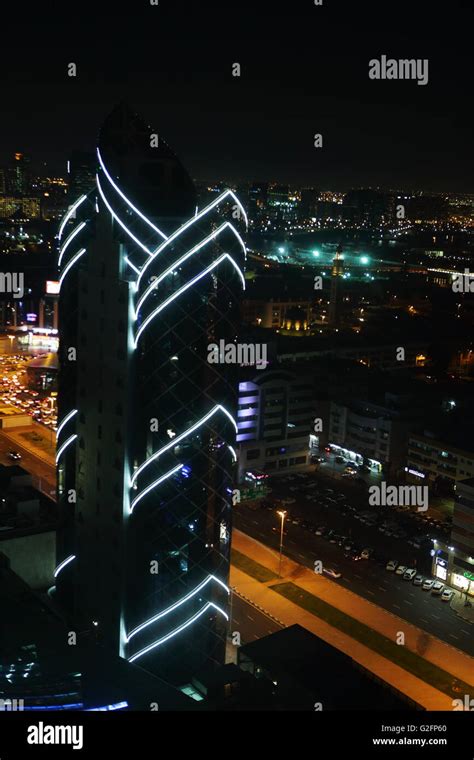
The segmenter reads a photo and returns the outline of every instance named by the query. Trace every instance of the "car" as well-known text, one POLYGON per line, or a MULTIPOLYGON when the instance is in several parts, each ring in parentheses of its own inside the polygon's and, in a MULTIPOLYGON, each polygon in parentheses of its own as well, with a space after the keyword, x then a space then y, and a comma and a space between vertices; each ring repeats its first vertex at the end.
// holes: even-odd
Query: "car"
POLYGON ((343 548, 346 552, 350 552, 353 546, 353 542, 349 540, 346 540, 344 543, 343 548))
POLYGON ((17 451, 12 450, 8 452, 8 456, 11 460, 16 461, 21 460, 21 454, 17 451))
POLYGON ((434 584, 434 580, 432 579, 426 579, 423 581, 422 588, 424 590, 428 590, 428 591, 432 589, 434 584))
POLYGON ((298 526, 300 525, 300 518, 293 518, 291 521, 293 525, 298 526))
POLYGON ((338 579, 342 577, 342 573, 341 573, 333 568, 327 567, 323 567, 323 573, 329 577, 333 578, 334 579, 338 579))
POLYGON ((412 581, 416 575, 416 570, 412 568, 408 568, 404 573, 403 575, 403 579, 405 580, 412 581))
POLYGON ((449 601, 453 598, 454 593, 453 589, 447 588, 445 588, 442 593, 440 598, 444 601, 449 601))
POLYGON ((444 588, 444 584, 438 581, 436 581, 433 585, 431 592, 432 595, 439 596, 443 593, 444 588))
POLYGON ((396 570, 395 573, 397 575, 402 576, 405 572, 407 569, 407 567, 403 565, 399 565, 396 570))
POLYGON ((420 574, 416 574, 413 580, 413 585, 417 586, 421 586, 423 584, 424 580, 422 575, 420 574))
POLYGON ((362 559, 370 559, 374 551, 374 549, 370 547, 367 547, 362 550, 361 555, 362 559))
POLYGON ((327 531, 327 530, 326 526, 317 526, 315 530, 315 534, 319 536, 323 536, 327 531))
POLYGON ((285 505, 290 505, 295 503, 296 501, 296 499, 292 498, 287 498, 285 499, 281 499, 281 503, 285 505))
POLYGON ((348 464, 345 468, 345 472, 349 474, 355 474, 357 473, 357 469, 352 465, 348 464))
POLYGON ((386 565, 386 569, 387 571, 394 572, 396 569, 398 565, 398 561, 396 560, 390 560, 386 565))

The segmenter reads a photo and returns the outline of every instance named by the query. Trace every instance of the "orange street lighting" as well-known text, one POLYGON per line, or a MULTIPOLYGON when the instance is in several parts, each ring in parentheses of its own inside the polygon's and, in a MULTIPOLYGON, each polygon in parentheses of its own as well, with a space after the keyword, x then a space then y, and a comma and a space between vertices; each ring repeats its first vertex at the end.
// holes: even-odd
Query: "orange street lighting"
POLYGON ((284 522, 287 512, 283 510, 276 511, 279 516, 280 516, 281 520, 280 544, 279 561, 279 576, 281 579, 281 568, 282 558, 283 538, 284 526, 284 522))

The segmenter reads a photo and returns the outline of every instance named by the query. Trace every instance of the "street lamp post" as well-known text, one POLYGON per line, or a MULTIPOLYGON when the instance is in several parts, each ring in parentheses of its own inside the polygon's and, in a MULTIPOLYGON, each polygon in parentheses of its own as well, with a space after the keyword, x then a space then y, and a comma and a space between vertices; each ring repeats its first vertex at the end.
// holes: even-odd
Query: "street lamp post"
POLYGON ((279 576, 281 579, 282 550, 283 548, 283 538, 284 526, 284 522, 287 512, 282 510, 283 511, 277 511, 277 514, 280 516, 281 520, 280 544, 279 559, 279 576))

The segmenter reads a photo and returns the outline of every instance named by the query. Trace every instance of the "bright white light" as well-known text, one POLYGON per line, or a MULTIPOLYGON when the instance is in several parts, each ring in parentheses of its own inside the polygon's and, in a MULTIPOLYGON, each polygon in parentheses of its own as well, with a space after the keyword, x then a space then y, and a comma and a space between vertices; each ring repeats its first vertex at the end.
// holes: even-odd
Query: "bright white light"
POLYGON ((135 347, 137 347, 139 339, 141 335, 148 325, 158 314, 183 293, 218 266, 223 260, 228 259, 237 271, 242 280, 243 288, 245 290, 245 280, 242 272, 235 261, 229 254, 225 253, 208 267, 169 297, 152 312, 144 321, 141 325, 137 333, 135 340, 135 347))
POLYGON ((132 268, 135 273, 139 274, 139 269, 129 260, 127 256, 124 256, 124 259, 127 264, 132 268))
POLYGON ((82 248, 74 257, 72 257, 63 271, 60 278, 59 283, 59 291, 64 280, 67 273, 82 256, 86 252, 86 248, 82 248))
POLYGON ((87 195, 82 195, 69 209, 66 213, 61 223, 58 233, 58 238, 60 241, 65 226, 76 210, 83 202, 86 199, 87 195))
POLYGON ((137 317, 141 307, 148 296, 157 286, 164 279, 195 253, 205 246, 208 243, 213 240, 227 228, 231 228, 241 244, 245 255, 246 251, 244 242, 235 228, 230 222, 226 222, 197 245, 190 250, 163 272, 160 276, 155 279, 145 291, 137 303, 136 312, 137 317))
POLYGON ((96 175, 96 181, 99 192, 100 195, 110 214, 135 243, 146 253, 150 256, 153 256, 152 251, 147 248, 126 226, 121 220, 116 213, 112 208, 106 198, 103 192, 98 175, 96 175))
POLYGON ((57 578, 60 573, 64 568, 66 566, 76 558, 76 555, 71 555, 68 557, 59 564, 54 572, 54 577, 57 578))
POLYGON ((223 615, 228 621, 228 616, 216 605, 210 602, 209 601, 202 609, 186 622, 168 634, 137 653, 128 659, 130 663, 136 660, 172 638, 191 625, 209 609, 213 607, 223 615))
POLYGON ((59 425, 56 432, 56 437, 59 438, 59 436, 64 426, 76 415, 78 410, 74 409, 64 417, 64 418, 59 425))
POLYGON ((100 164, 109 182, 116 191, 123 199, 135 213, 136 213, 153 229, 164 239, 166 240, 167 236, 157 227, 137 208, 130 201, 116 184, 111 177, 102 159, 99 148, 97 148, 97 153, 100 164))
POLYGON ((131 486, 133 486, 136 480, 141 473, 151 462, 156 460, 164 453, 178 444, 179 442, 187 437, 204 424, 216 413, 220 411, 224 412, 230 420, 234 426, 236 433, 238 432, 237 424, 232 416, 221 404, 217 405, 200 420, 184 432, 167 444, 161 449, 153 454, 141 465, 135 471, 131 479, 131 486))
POLYGON ((237 456, 234 448, 230 445, 228 445, 228 448, 231 453, 233 457, 233 461, 236 462, 237 460, 237 456))
POLYGON ((147 627, 176 609, 199 593, 202 589, 212 581, 216 581, 230 594, 230 590, 221 580, 211 574, 203 581, 191 592, 185 596, 180 600, 164 610, 164 611, 154 616, 131 631, 129 635, 126 638, 127 644, 136 635, 147 627))
POLYGON ((195 216, 190 219, 174 232, 165 242, 160 245, 152 255, 152 258, 144 264, 136 284, 139 285, 141 278, 154 258, 169 244, 193 224, 222 202, 228 195, 232 196, 243 213, 246 225, 248 228, 248 220, 244 209, 237 197, 231 190, 226 190, 223 194, 216 199, 195 216))
POLYGON ((138 503, 144 496, 169 477, 174 474, 184 466, 181 462, 180 464, 175 467, 159 478, 141 492, 133 501, 130 507, 130 514, 132 513, 135 507, 138 503))
POLYGON ((77 434, 74 434, 61 446, 57 453, 56 458, 56 464, 57 464, 61 456, 70 444, 77 438, 77 434))
POLYGON ((62 258, 69 245, 79 232, 86 226, 86 222, 81 222, 78 226, 74 228, 74 229, 66 239, 63 245, 60 250, 60 254, 58 260, 58 267, 60 266, 62 258))

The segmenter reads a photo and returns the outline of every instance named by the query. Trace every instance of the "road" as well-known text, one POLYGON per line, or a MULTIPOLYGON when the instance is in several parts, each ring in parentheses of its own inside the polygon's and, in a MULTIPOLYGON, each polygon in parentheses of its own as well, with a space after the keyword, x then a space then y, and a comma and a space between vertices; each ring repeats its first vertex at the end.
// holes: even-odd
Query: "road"
POLYGON ((240 634, 241 644, 245 644, 261 638, 282 629, 282 626, 241 597, 236 593, 232 591, 232 613, 231 615, 232 625, 231 629, 232 633, 237 632, 240 634))
POLYGON ((51 495, 55 493, 56 483, 56 474, 55 467, 47 463, 37 456, 29 449, 15 441, 14 443, 9 439, 0 430, 0 463, 6 465, 18 464, 33 475, 34 480, 33 485, 40 488, 44 493, 51 495), (7 455, 10 450, 20 451, 22 458, 19 462, 12 461, 7 455))
MULTIPOLYGON (((321 560, 324 565, 329 565, 342 572, 342 578, 335 582, 339 583, 368 600, 401 617, 470 655, 474 655, 474 630, 472 624, 457 617, 448 603, 444 602, 392 573, 388 573, 383 566, 373 561, 355 561, 345 557, 341 548, 306 530, 287 521, 288 525, 284 541, 284 554, 300 564, 313 568, 315 560, 321 560)), ((234 526, 276 550, 279 546, 279 521, 274 512, 263 509, 251 510, 243 504, 234 509, 234 526)), ((351 518, 334 514, 321 521, 327 524, 344 524, 345 535, 364 528, 351 518)), ((403 542, 396 553, 392 541, 392 556, 405 561, 401 551, 403 542)), ((405 552, 413 557, 415 550, 405 546, 405 552)), ((375 536, 371 545, 375 545, 375 536)))

